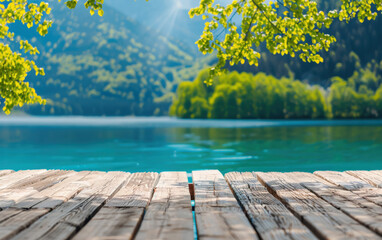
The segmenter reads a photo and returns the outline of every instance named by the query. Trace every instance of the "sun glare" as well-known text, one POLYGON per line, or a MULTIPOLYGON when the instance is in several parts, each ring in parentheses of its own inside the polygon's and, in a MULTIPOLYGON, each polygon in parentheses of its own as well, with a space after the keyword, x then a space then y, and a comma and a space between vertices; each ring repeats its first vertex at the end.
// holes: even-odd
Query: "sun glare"
POLYGON ((183 7, 181 1, 177 0, 175 0, 175 4, 174 5, 175 7, 173 8, 178 9, 182 9, 183 7))

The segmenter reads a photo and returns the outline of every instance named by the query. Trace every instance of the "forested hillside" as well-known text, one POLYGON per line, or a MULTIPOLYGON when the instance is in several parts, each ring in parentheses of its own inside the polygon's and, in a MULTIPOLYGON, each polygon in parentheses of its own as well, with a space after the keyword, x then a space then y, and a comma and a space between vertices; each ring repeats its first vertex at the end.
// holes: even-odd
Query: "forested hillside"
POLYGON ((48 100, 46 106, 32 106, 23 109, 32 114, 112 115, 162 115, 167 113, 178 84, 185 80, 192 80, 205 65, 207 60, 195 61, 195 56, 189 48, 177 41, 162 36, 157 32, 129 19, 124 15, 108 7, 104 7, 105 14, 102 18, 96 15, 91 16, 83 7, 70 11, 62 4, 55 1, 49 1, 52 10, 53 26, 48 35, 44 37, 39 37, 31 31, 25 31, 25 26, 17 26, 16 35, 28 40, 37 46, 41 53, 36 60, 38 64, 45 67, 46 76, 42 77, 28 76, 31 83, 39 94, 48 100))

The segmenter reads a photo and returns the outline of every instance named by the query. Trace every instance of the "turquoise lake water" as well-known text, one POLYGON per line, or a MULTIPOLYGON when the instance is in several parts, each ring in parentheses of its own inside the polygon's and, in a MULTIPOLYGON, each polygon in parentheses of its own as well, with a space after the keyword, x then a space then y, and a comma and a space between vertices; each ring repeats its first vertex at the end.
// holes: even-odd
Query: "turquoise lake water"
POLYGON ((113 171, 117 170, 134 172, 141 171, 189 171, 203 169, 218 169, 223 172, 234 171, 300 171, 331 170, 365 170, 382 169, 382 121, 247 121, 181 120, 166 118, 76 118, 64 117, 58 118, 46 117, 40 118, 0 117, 0 169, 60 169, 113 171))

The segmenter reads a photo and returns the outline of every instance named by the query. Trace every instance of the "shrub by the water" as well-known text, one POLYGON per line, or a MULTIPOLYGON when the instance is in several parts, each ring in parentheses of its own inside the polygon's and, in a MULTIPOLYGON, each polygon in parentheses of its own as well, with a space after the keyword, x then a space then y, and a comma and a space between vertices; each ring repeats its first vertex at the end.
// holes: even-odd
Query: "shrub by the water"
POLYGON ((377 73, 377 64, 369 65, 364 69, 360 69, 350 78, 346 81, 337 77, 332 79, 332 85, 327 89, 317 86, 313 86, 291 78, 283 78, 279 79, 263 73, 253 74, 232 72, 215 78, 213 85, 207 86, 204 82, 208 76, 208 70, 203 70, 193 82, 184 82, 179 85, 177 96, 170 109, 170 114, 182 118, 244 119, 313 119, 336 118, 382 118, 382 93, 381 78, 377 73))

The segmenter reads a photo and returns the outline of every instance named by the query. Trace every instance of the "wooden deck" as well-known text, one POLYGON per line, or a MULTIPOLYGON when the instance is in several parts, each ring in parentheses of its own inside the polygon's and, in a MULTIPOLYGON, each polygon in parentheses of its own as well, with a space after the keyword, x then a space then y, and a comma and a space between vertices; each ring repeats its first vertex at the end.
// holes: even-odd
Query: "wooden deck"
POLYGON ((85 171, 81 172, 54 170, 30 170, 14 172, 9 170, 1 170, 0 175, 0 239, 50 239, 54 240, 67 239, 81 240, 86 239, 100 240, 137 239, 263 239, 382 239, 382 171, 315 172, 314 174, 297 172, 292 173, 232 172, 224 176, 217 170, 192 172, 192 183, 188 182, 187 172, 138 173, 85 171))

